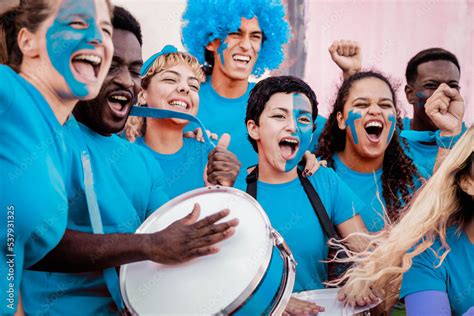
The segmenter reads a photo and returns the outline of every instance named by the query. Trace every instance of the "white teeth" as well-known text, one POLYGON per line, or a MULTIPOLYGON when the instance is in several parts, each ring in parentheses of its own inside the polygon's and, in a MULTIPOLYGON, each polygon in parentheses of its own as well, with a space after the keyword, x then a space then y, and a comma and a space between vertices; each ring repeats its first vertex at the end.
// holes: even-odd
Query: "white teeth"
POLYGON ((294 139, 285 139, 281 140, 289 143, 299 144, 298 143, 298 141, 294 139))
POLYGON ((233 58, 235 60, 248 62, 250 61, 250 57, 249 56, 239 55, 234 55, 233 58))
POLYGON ((111 96, 111 98, 119 101, 129 101, 127 100, 129 99, 124 96, 117 95, 115 96, 111 96))
POLYGON ((88 61, 94 65, 98 65, 101 63, 102 59, 101 57, 94 55, 86 54, 82 54, 77 56, 74 58, 75 61, 82 60, 88 61))
POLYGON ((187 108, 187 104, 185 102, 176 100, 172 100, 174 101, 169 102, 169 105, 185 109, 187 108))
POLYGON ((375 121, 370 121, 372 122, 368 122, 365 126, 365 128, 372 127, 377 127, 381 128, 382 126, 383 125, 379 122, 375 121))

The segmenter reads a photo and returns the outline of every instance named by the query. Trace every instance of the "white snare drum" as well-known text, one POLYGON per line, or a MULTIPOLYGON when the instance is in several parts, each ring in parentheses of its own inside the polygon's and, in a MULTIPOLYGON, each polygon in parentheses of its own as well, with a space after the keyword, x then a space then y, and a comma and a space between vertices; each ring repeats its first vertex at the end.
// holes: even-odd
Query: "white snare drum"
POLYGON ((164 265, 148 261, 138 262, 122 266, 120 272, 121 291, 127 308, 134 314, 146 315, 157 314, 234 314, 252 315, 264 313, 282 313, 290 297, 293 288, 295 275, 295 262, 281 237, 271 226, 267 216, 259 204, 249 194, 233 188, 216 186, 194 190, 179 196, 165 204, 149 217, 138 229, 136 233, 150 233, 162 230, 178 219, 190 213, 195 203, 199 203, 201 207, 200 219, 226 208, 230 209, 230 215, 222 221, 237 217, 239 221, 234 236, 218 244, 220 251, 216 254, 195 259, 185 264, 173 265, 164 265))
POLYGON ((379 303, 369 305, 362 307, 357 307, 353 308, 349 306, 345 307, 337 299, 337 294, 341 288, 331 288, 329 289, 324 289, 300 292, 298 293, 294 293, 292 296, 302 300, 313 302, 320 306, 324 307, 326 311, 318 313, 318 315, 327 316, 335 316, 370 315, 375 316, 371 314, 370 310, 379 304, 379 303))

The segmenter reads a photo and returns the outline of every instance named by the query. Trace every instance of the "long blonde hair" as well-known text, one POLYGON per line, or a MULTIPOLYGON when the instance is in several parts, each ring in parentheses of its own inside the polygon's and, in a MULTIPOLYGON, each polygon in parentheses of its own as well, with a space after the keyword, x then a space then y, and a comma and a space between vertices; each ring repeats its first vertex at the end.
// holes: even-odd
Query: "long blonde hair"
MULTIPOLYGON (((170 53, 159 56, 154 62, 146 74, 142 78, 141 84, 142 90, 147 90, 153 76, 169 68, 179 64, 184 64, 189 66, 201 83, 205 81, 205 75, 197 59, 192 55, 182 52, 173 52, 175 53, 170 53)), ((144 136, 146 129, 146 120, 141 117, 130 116, 128 119, 124 129, 126 138, 133 142, 137 137, 144 136)))
POLYGON ((339 285, 345 282, 344 290, 346 294, 353 297, 361 293, 368 293, 369 288, 383 294, 385 298, 385 309, 389 310, 397 300, 403 274, 410 268, 414 257, 432 246, 434 241, 439 237, 444 251, 440 255, 435 251, 436 255, 440 260, 438 266, 442 264, 450 250, 449 246, 446 242, 446 229, 452 225, 456 225, 461 229, 465 227, 473 217, 465 215, 466 210, 460 201, 464 193, 459 186, 459 179, 467 170, 471 170, 473 162, 474 138, 474 125, 465 134, 454 147, 429 181, 418 191, 408 207, 403 217, 396 223, 392 225, 388 224, 380 233, 367 237, 371 240, 366 250, 360 253, 349 253, 350 260, 356 263, 340 279, 328 284, 333 285, 339 285))

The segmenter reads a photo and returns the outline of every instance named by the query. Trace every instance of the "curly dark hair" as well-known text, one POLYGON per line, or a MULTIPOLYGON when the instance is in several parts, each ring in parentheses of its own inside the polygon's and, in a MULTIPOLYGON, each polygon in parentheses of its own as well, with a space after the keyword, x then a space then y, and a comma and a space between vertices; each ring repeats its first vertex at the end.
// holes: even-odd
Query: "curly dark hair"
MULTIPOLYGON (((399 215, 398 210, 403 206, 400 200, 400 196, 405 206, 410 199, 413 191, 409 190, 414 187, 414 179, 420 177, 419 173, 413 162, 405 153, 401 146, 398 133, 396 130, 385 152, 383 163, 382 184, 382 194, 386 204, 387 211, 389 218, 393 221, 397 219, 399 215)), ((367 78, 376 78, 381 80, 386 83, 391 92, 396 112, 397 126, 397 130, 402 129, 402 123, 399 110, 397 107, 395 90, 387 78, 383 75, 377 72, 371 71, 359 72, 346 79, 338 90, 337 97, 333 105, 333 109, 326 123, 319 140, 319 146, 316 152, 316 156, 326 160, 329 166, 335 169, 333 155, 345 149, 346 135, 346 131, 339 129, 337 122, 337 113, 342 112, 353 84, 358 81, 367 78)), ((407 146, 406 141, 402 139, 405 146, 407 146)))

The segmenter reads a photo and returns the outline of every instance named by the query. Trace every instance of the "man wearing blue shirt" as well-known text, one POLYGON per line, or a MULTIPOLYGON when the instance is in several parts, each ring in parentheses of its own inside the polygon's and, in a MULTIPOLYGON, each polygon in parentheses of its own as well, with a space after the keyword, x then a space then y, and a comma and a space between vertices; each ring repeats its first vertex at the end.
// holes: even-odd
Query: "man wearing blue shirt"
MULTIPOLYGON (((200 62, 205 65, 205 71, 208 76, 200 91, 200 105, 198 116, 209 130, 220 135, 228 132, 232 138, 229 150, 235 153, 242 164, 243 170, 257 163, 257 157, 247 140, 247 133, 244 121, 247 102, 251 90, 255 85, 248 80, 251 75, 259 76, 263 74, 265 70, 274 70, 280 65, 284 58, 283 45, 289 41, 289 25, 284 18, 285 12, 283 4, 279 1, 214 1, 208 3, 190 0, 183 16, 184 26, 182 33, 184 45, 191 54, 197 57, 200 62)), ((188 130, 195 129, 195 125, 189 126, 188 130)))
POLYGON ((414 114, 412 120, 404 120, 404 129, 401 133, 401 137, 406 139, 409 146, 406 150, 407 154, 417 163, 422 162, 422 166, 430 173, 433 173, 440 141, 446 143, 450 141, 449 148, 453 146, 457 138, 455 134, 452 140, 443 137, 438 130, 441 129, 429 116, 426 111, 425 105, 427 101, 439 87, 443 83, 456 90, 460 89, 459 83, 460 77, 460 65, 455 55, 448 51, 441 48, 430 48, 419 52, 408 62, 405 74, 407 83, 405 87, 405 93, 408 101, 413 107, 414 114))
MULTIPOLYGON (((122 307, 118 281, 111 285, 103 269, 141 260, 150 260, 166 264, 185 262, 199 256, 211 254, 218 251, 214 244, 232 235, 236 220, 214 226, 217 220, 226 216, 229 211, 222 211, 197 222, 199 215, 198 205, 188 216, 153 234, 132 234, 145 219, 151 213, 168 200, 162 189, 164 182, 162 170, 154 158, 144 149, 114 135, 123 128, 131 107, 136 98, 140 84, 139 71, 142 65, 141 54, 141 32, 138 22, 124 9, 115 6, 113 40, 115 47, 112 65, 99 95, 95 100, 78 104, 74 113, 80 123, 69 128, 79 142, 70 146, 86 146, 90 156, 94 179, 94 186, 102 219, 104 234, 93 234, 87 210, 83 175, 80 171, 71 176, 83 187, 69 201, 69 213, 66 233, 57 247, 47 256, 32 268, 39 270, 69 272, 65 273, 56 273, 28 271, 23 281, 21 290, 26 313, 41 314, 77 315, 116 314, 122 307), (208 242, 202 243, 207 238, 208 242)), ((81 159, 78 155, 71 159, 81 159)))

